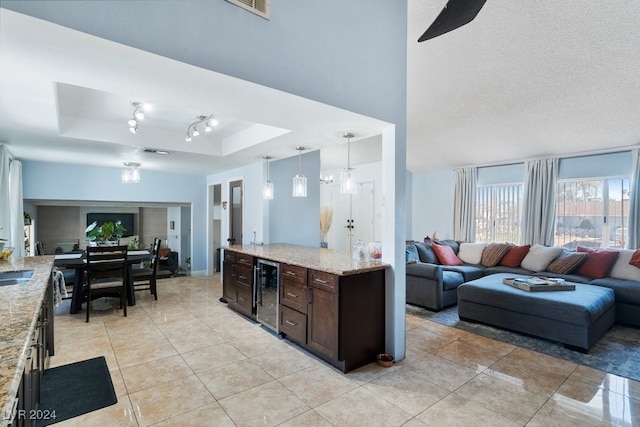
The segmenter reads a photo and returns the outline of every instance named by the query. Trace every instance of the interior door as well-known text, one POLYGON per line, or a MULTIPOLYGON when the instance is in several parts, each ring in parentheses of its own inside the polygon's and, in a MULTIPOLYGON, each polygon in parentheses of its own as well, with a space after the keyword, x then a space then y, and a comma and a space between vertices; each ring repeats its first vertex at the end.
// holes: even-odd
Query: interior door
POLYGON ((242 189, 243 181, 240 180, 230 182, 229 187, 230 202, 229 205, 229 237, 227 240, 230 245, 238 244, 242 244, 243 240, 242 232, 243 226, 243 214, 242 189))

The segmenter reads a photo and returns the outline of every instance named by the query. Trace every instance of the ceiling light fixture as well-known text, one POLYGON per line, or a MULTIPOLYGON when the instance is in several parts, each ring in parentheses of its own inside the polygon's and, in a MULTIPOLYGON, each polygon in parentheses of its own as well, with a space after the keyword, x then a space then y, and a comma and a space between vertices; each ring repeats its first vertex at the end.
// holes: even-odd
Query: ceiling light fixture
POLYGON ((296 148, 299 152, 299 170, 297 175, 293 179, 293 197, 307 197, 307 181, 306 177, 302 174, 301 169, 301 155, 303 150, 306 148, 302 146, 297 146, 296 148))
POLYGON ((137 162, 124 162, 125 169, 123 169, 122 174, 122 183, 126 184, 133 183, 140 183, 140 172, 138 168, 142 165, 137 162))
POLYGON ((269 160, 273 157, 267 156, 262 157, 266 160, 267 176, 267 178, 263 185, 263 199, 268 200, 270 200, 274 198, 274 187, 273 182, 270 181, 269 160))
POLYGON ((145 118, 145 111, 150 108, 150 104, 146 102, 145 103, 135 102, 130 103, 134 108, 133 115, 132 113, 132 118, 128 120, 129 131, 135 134, 137 131, 139 122, 145 118))
POLYGON ((323 184, 329 184, 333 183, 333 177, 332 175, 322 176, 322 173, 320 176, 320 183, 323 184))
POLYGON ((200 135, 199 126, 206 132, 211 132, 214 127, 218 126, 219 121, 213 117, 213 115, 206 116, 202 115, 197 116, 197 121, 190 124, 187 129, 187 133, 184 140, 188 142, 192 141, 192 138, 200 135))
POLYGON ((355 169, 351 167, 350 158, 350 140, 355 136, 352 132, 347 132, 343 134, 343 138, 348 138, 347 153, 348 157, 347 166, 341 170, 340 185, 340 194, 356 194, 356 188, 354 177, 354 173, 355 169))

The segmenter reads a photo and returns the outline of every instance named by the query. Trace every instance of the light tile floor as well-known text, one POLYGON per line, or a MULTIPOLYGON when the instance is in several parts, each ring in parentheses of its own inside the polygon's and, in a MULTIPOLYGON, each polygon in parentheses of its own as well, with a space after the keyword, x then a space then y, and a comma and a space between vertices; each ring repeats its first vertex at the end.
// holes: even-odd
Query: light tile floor
POLYGON ((218 300, 221 294, 220 275, 210 277, 188 277, 159 280, 158 302, 144 292, 137 292, 138 304, 129 308, 127 318, 106 299, 95 301, 90 323, 84 323, 84 312, 69 316, 69 300, 56 308, 55 326, 56 354, 51 360, 51 367, 105 355, 118 398, 118 404, 63 422, 59 426, 234 426, 377 426, 471 425, 528 426, 640 425, 640 383, 437 324, 411 315, 407 316, 407 357, 390 368, 382 368, 373 363, 345 375, 285 340, 281 340, 233 312, 218 300))

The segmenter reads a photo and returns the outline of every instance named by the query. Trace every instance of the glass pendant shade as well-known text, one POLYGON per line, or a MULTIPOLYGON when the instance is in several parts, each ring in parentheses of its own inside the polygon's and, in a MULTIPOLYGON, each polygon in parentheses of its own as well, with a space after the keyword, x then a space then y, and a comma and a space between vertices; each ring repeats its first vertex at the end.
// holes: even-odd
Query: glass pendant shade
POLYGON ((307 197, 307 179, 303 174, 299 174, 293 177, 293 197, 307 197))
POLYGON ((353 168, 345 168, 341 170, 340 185, 340 194, 356 194, 356 185, 354 177, 355 169, 353 168))
POLYGON ((263 185, 263 199, 268 200, 269 200, 273 199, 274 195, 274 187, 273 182, 269 181, 265 181, 263 185))
POLYGON ((140 183, 140 172, 138 168, 141 164, 134 162, 124 162, 125 167, 122 171, 121 178, 122 183, 126 184, 135 183, 140 183))
POLYGON ((293 191, 292 193, 293 197, 307 197, 307 178, 302 174, 301 169, 301 157, 302 151, 306 148, 301 146, 295 147, 299 152, 299 169, 298 174, 294 176, 293 181, 293 191))

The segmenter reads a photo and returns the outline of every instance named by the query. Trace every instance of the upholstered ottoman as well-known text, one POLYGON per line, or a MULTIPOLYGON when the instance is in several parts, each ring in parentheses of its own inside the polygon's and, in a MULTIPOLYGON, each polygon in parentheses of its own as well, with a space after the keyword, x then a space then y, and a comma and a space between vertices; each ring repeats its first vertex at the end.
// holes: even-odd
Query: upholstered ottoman
POLYGON ((574 291, 551 291, 529 292, 503 284, 504 277, 514 277, 513 274, 502 273, 489 275, 463 284, 458 287, 458 313, 461 320, 479 322, 560 342, 568 348, 585 352, 612 326, 615 320, 614 293, 612 289, 602 287, 576 283, 574 291))

